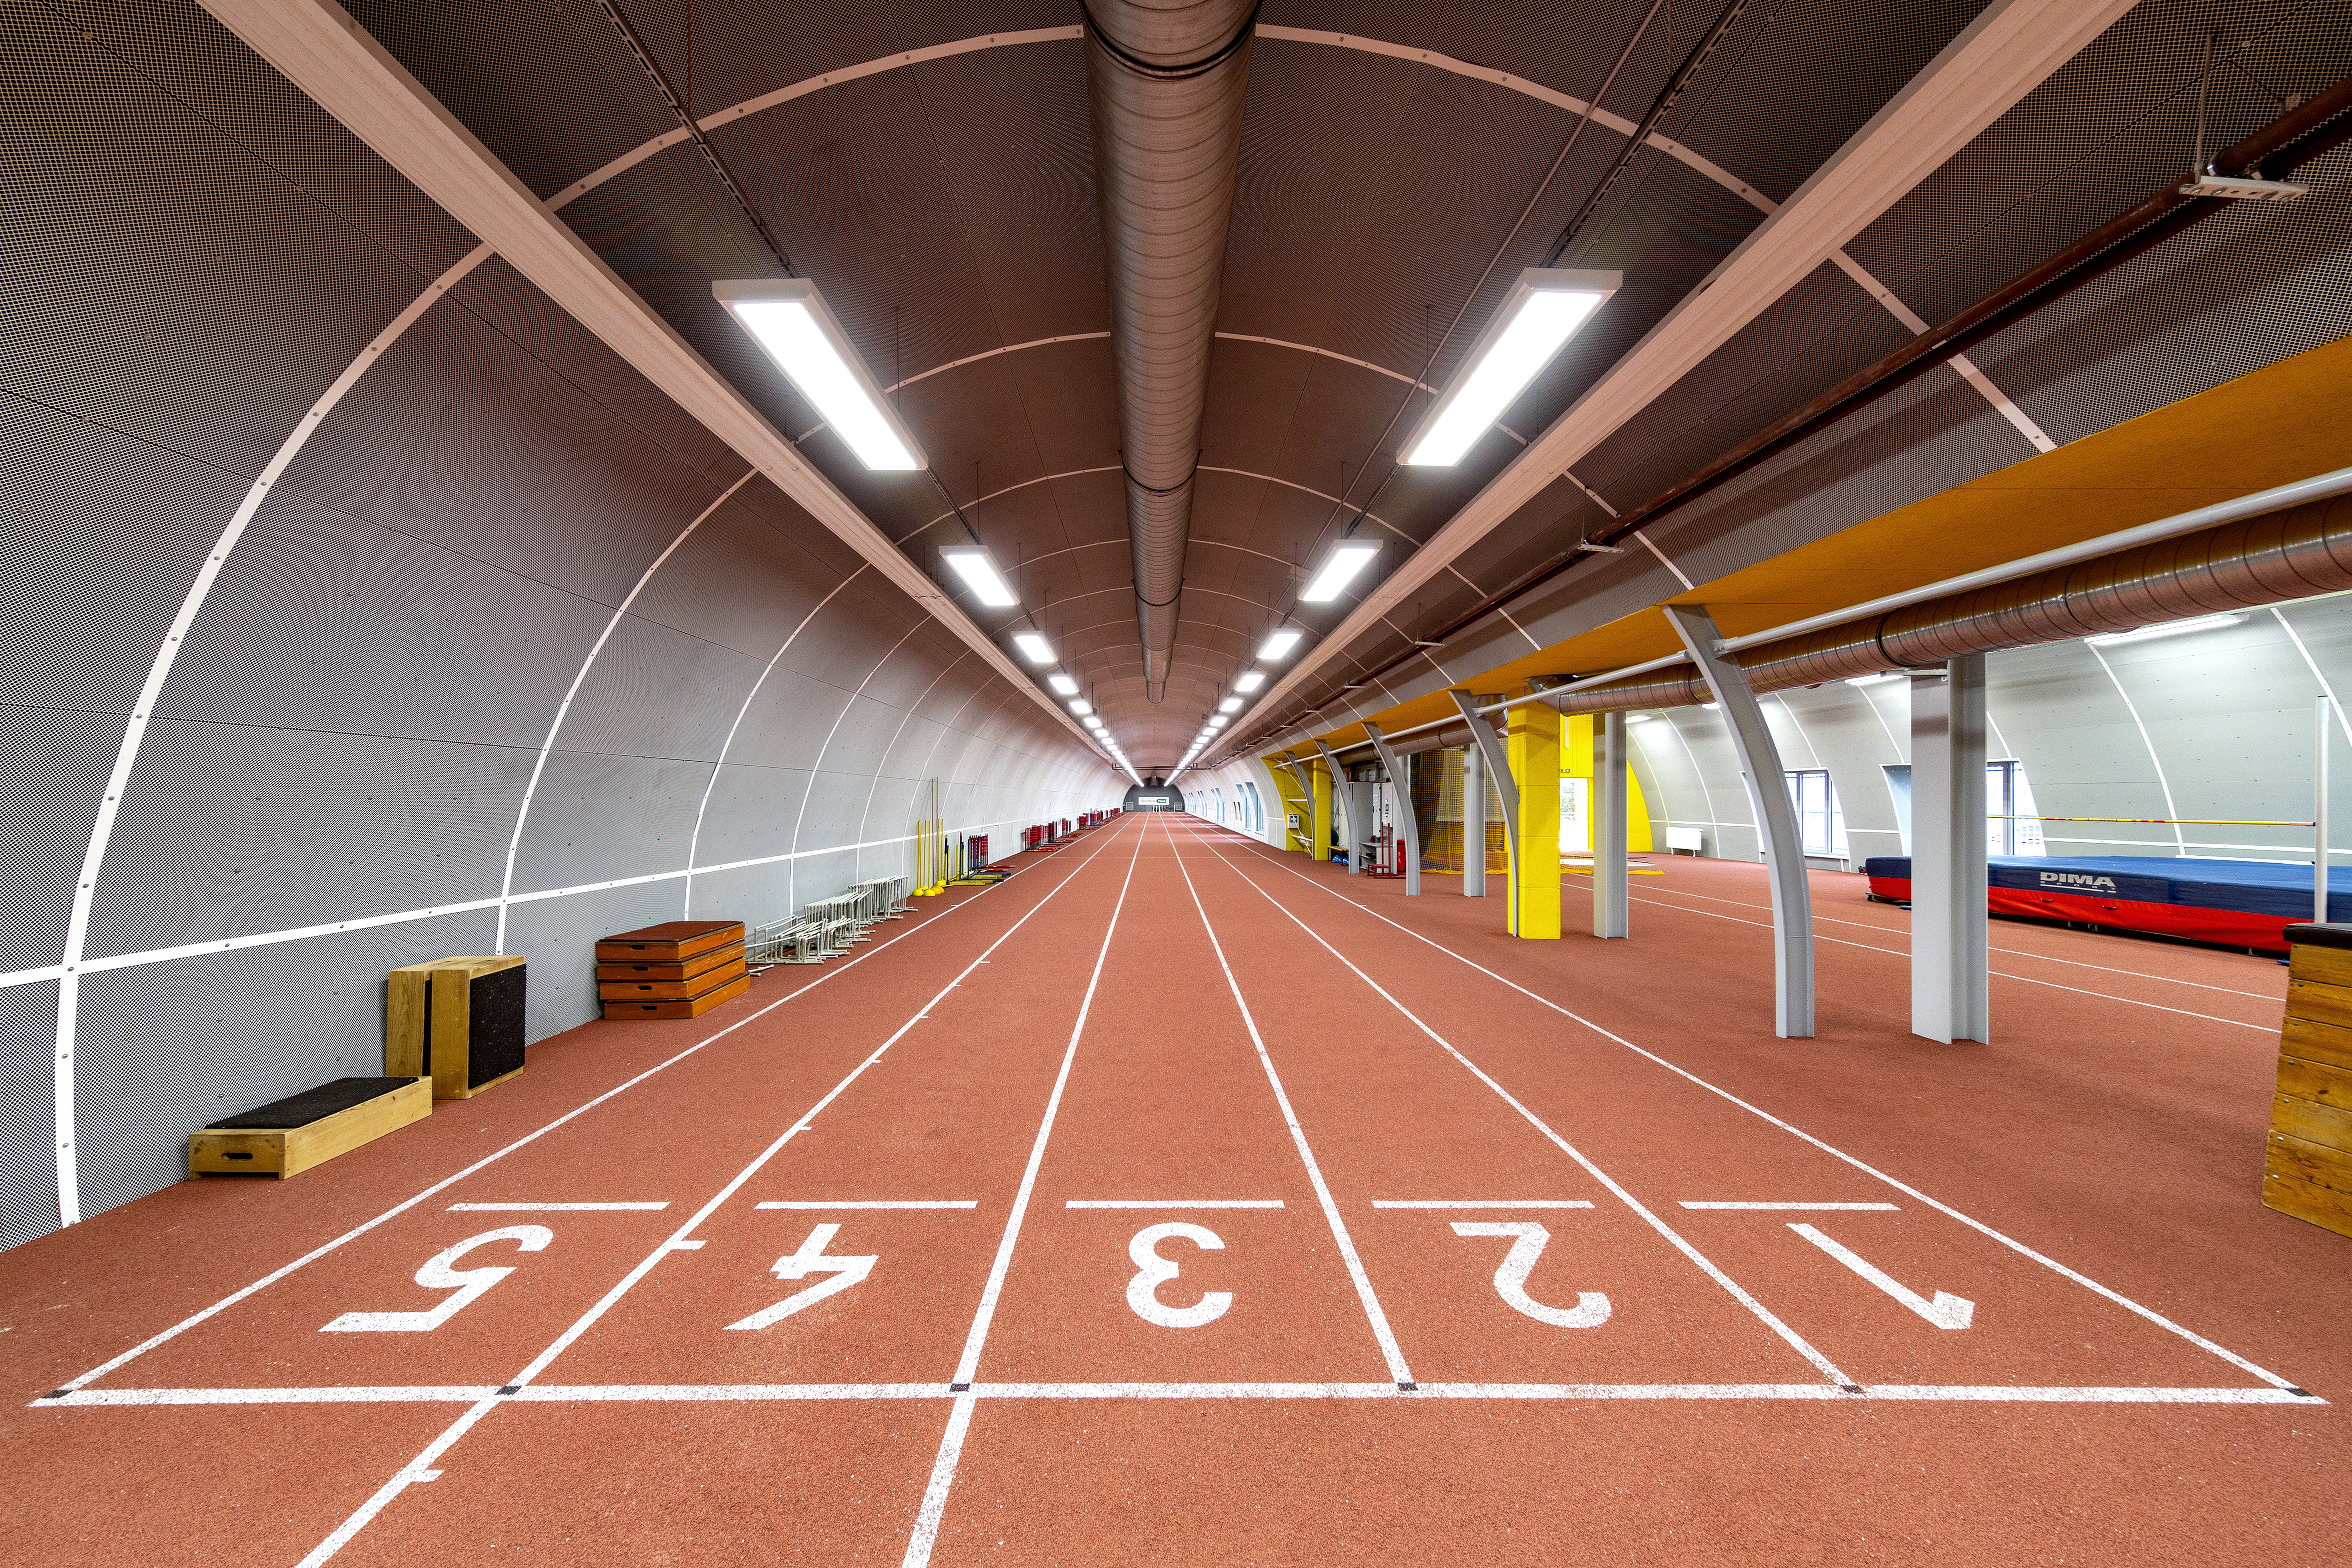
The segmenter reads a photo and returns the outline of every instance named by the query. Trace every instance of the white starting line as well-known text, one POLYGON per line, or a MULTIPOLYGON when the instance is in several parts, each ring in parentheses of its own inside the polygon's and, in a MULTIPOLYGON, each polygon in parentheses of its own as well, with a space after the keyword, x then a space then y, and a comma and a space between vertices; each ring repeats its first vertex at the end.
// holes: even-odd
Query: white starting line
POLYGON ((495 1398, 519 1403, 842 1402, 885 1401, 1272 1400, 1702 1401, 1847 1401, 2160 1405, 2327 1405, 2325 1399, 2302 1390, 2264 1387, 2173 1387, 1936 1384, 1843 1386, 1826 1384, 1519 1384, 1421 1383, 1409 1389, 1395 1383, 975 1383, 964 1388, 940 1384, 600 1385, 443 1386, 83 1389, 32 1401, 34 1408, 404 1403, 471 1404, 495 1398))

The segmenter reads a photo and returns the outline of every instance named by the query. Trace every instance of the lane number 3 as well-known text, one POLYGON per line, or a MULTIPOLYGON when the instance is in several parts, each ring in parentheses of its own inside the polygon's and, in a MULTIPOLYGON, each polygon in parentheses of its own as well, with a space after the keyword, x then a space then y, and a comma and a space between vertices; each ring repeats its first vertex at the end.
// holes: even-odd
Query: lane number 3
POLYGON ((1227 1291, 1207 1292, 1192 1306, 1173 1309, 1161 1303, 1157 1296, 1160 1287, 1179 1278, 1180 1264, 1160 1256, 1157 1249, 1161 1241, 1181 1238, 1204 1250, 1223 1250, 1222 1238, 1203 1226, 1178 1221, 1150 1226, 1132 1237, 1128 1253, 1139 1270, 1129 1283, 1126 1294, 1129 1305, 1139 1316, 1158 1326, 1175 1329, 1196 1328, 1213 1321, 1229 1310, 1234 1298, 1227 1291))
POLYGON ((344 1313, 320 1328, 321 1332, 422 1332, 434 1331, 515 1270, 510 1267, 485 1267, 460 1270, 451 1267, 465 1254, 493 1242, 512 1240, 522 1253, 537 1252, 548 1247, 553 1232, 540 1226, 515 1226, 485 1232, 460 1242, 428 1259, 415 1275, 415 1283, 428 1289, 456 1291, 437 1306, 426 1310, 344 1313))
POLYGON ((1575 1329, 1597 1327, 1609 1320, 1612 1309, 1606 1294, 1580 1291, 1573 1308, 1548 1307, 1533 1300, 1526 1289, 1527 1280, 1550 1237, 1545 1226, 1532 1222, 1454 1222, 1453 1230, 1464 1237, 1514 1237, 1514 1243, 1493 1279, 1502 1300, 1517 1311, 1555 1327, 1575 1329))

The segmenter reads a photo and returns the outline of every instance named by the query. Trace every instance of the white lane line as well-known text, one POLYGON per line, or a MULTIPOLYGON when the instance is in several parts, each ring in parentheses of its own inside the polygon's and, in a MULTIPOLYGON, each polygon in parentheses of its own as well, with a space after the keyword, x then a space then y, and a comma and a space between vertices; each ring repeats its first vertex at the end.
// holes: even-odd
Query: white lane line
POLYGON ((797 1135, 809 1130, 815 1118, 835 1101, 992 954, 1085 869, 1090 856, 1037 901, 919 1010, 631 1270, 494 1395, 472 1406, 330 1534, 299 1566, 315 1568, 330 1560, 409 1485, 432 1478, 423 1473, 462 1436, 501 1402, 526 1388, 545 1367, 583 1335, 672 1251, 694 1250, 701 1245, 688 1235, 749 1182, 797 1135))
POLYGON ((670 1205, 666 1202, 599 1202, 553 1203, 501 1202, 498 1203, 458 1203, 450 1205, 447 1212, 511 1212, 523 1213, 553 1212, 664 1211, 670 1205))
MULTIPOLYGON (((112 1372, 402 1214, 731 1034, 904 940, 967 908, 993 889, 984 888, 980 894, 950 906, 875 945, 836 967, 831 967, 796 990, 625 1081, 387 1210, 61 1386, 75 1390, 112 1372)), ((1084 866, 1071 868, 1072 877, 1084 866)))
POLYGON ((920 1210, 972 1210, 978 1206, 978 1200, 879 1200, 793 1201, 761 1201, 753 1206, 761 1210, 828 1211, 920 1210))
POLYGON ((1206 1209, 1284 1209, 1284 1200, 1204 1199, 1201 1200, 1067 1200, 1065 1205, 1067 1209, 1158 1210, 1206 1209))
POLYGON ((2301 1394, 2296 1385, 2211 1341, 1838 1148, 1533 991, 1290 868, 1281 867, 1291 875, 1446 955, 1758 1118, 2055 1272, 2164 1330, 2177 1335, 2278 1389, 2301 1394))
POLYGON ((449 1204, 449 1213, 608 1213, 612 1211, 639 1211, 643 1213, 661 1213, 669 1204, 449 1204))
POLYGON ((1770 1202, 1682 1200, 1678 1206, 1687 1210, 1738 1211, 1814 1211, 1822 1212, 1898 1211, 1899 1205, 1882 1202, 1836 1202, 1774 1201, 1770 1202))
POLYGON ((1820 1213, 1871 1211, 1874 1213, 1898 1207, 1894 1204, 1717 1204, 1701 1199, 1682 1199, 1683 1208, 1804 1208, 1820 1213))
POLYGON ((1310 1148, 1260 1032, 1185 864, 1181 852, 1175 859, 1264 1070, 1286 1125, 1303 1164, 1392 1379, 1400 1389, 1412 1390, 1415 1382, 1334 1199, 1310 1148))
MULTIPOLYGON (((1250 1400, 1457 1398, 1499 1401, 1615 1400, 1847 1400, 1857 1396, 1828 1384, 1423 1384, 1410 1393, 1391 1383, 1205 1384, 1161 1383, 978 1384, 960 1394, 929 1381, 921 1384, 608 1385, 531 1384, 508 1399, 531 1404, 924 1401, 1036 1401, 1107 1399, 1250 1400)), ((2256 1405, 2326 1405, 2318 1395, 2275 1388, 1926 1384, 1862 1386, 1860 1397, 1906 1402, 2256 1405)), ((383 1387, 184 1388, 89 1390, 39 1404, 45 1408, 375 1403, 450 1403, 485 1401, 497 1393, 488 1387, 387 1386, 383 1387)))
POLYGON ((1150 830, 1148 816, 1139 829, 1133 852, 1067 1042, 1063 1058, 950 1385, 950 1393, 957 1393, 903 1561, 904 1568, 925 1568, 933 1550, 974 1406, 969 1394, 1032 1194, 1137 864, 1150 830))
POLYGON ((1534 1200, 1517 1202, 1491 1200, 1376 1200, 1370 1204, 1375 1210, 1555 1209, 1592 1209, 1595 1204, 1586 1200, 1534 1200))
POLYGON ((1570 1157, 1749 1311, 1832 1383, 1851 1387, 1855 1382, 1623 1187, 1492 1078, 1236 866, 1212 849, 1240 879, 1362 981, 1412 1025, 1456 1060, 1520 1115, 1529 1125, 1570 1157))
MULTIPOLYGON (((2063 985, 2058 983, 1989 970, 1990 976, 2167 1012, 2184 1016, 2274 1033, 2276 1026, 2255 1024, 2171 1007, 2140 999, 2063 985)), ((1632 900, 1682 912, 1770 930, 1770 923, 1636 897, 1632 900)), ((1816 941, 1906 959, 1911 956, 1907 950, 1894 950, 1825 935, 1815 932, 1816 941)), ((2276 1003, 2276 998, 2263 998, 2276 1003)))

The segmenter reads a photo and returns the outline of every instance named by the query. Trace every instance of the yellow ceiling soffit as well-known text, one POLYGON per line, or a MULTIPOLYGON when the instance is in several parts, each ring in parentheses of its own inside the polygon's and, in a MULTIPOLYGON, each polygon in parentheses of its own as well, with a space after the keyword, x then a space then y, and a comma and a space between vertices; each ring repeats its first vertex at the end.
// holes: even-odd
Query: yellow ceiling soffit
MULTIPOLYGON (((2113 532, 2352 464, 2352 338, 2346 337, 1703 584, 1665 603, 1707 605, 1726 636, 1739 636, 2113 532)), ((1680 647, 1664 617, 1646 609, 1455 683, 1484 693, 1519 693, 1531 675, 1591 674, 1664 656, 1680 647)), ((1391 732, 1451 713, 1451 700, 1439 691, 1374 714, 1374 721, 1391 732)), ((1322 736, 1334 746, 1367 738, 1360 723, 1322 736)))

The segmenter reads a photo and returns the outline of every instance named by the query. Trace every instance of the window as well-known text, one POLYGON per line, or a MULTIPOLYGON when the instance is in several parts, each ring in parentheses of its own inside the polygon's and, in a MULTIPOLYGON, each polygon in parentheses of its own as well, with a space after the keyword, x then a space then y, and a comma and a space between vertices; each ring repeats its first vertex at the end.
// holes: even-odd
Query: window
POLYGON ((1988 855, 1997 857, 2046 857, 2047 851, 2022 763, 2015 760, 2002 760, 1987 763, 1986 800, 1988 855))
POLYGON ((1837 795, 1827 770, 1790 770, 1784 774, 1797 816, 1802 850, 1809 856, 1844 858, 1848 852, 1848 840, 1837 795))

